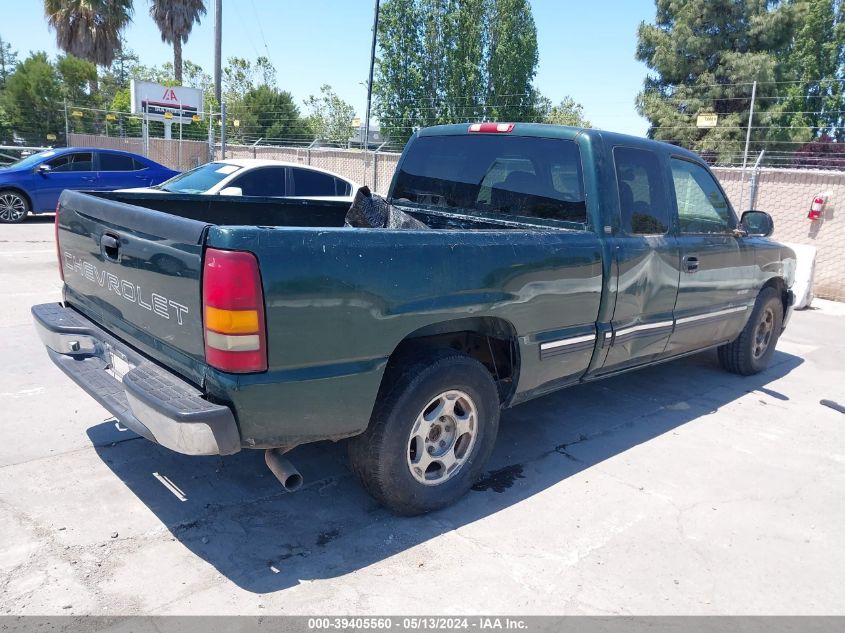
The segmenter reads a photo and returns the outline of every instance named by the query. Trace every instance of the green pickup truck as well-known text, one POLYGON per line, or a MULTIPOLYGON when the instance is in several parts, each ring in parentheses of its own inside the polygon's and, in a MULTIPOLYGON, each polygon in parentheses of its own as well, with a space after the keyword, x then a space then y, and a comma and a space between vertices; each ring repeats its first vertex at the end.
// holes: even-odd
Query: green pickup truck
POLYGON ((727 371, 749 375, 765 369, 791 312, 795 254, 769 238, 773 227, 769 214, 751 210, 738 219, 717 180, 697 155, 674 146, 602 131, 534 124, 475 123, 422 129, 409 141, 394 176, 387 201, 429 227, 408 230, 345 227, 346 205, 331 202, 65 191, 56 216, 56 240, 64 287, 64 303, 33 306, 34 320, 52 361, 126 426, 145 438, 187 455, 231 454, 243 449, 266 449, 266 462, 287 489, 296 489, 303 479, 283 454, 302 443, 347 438, 352 469, 379 502, 399 513, 415 514, 443 507, 462 496, 482 473, 496 438, 500 410, 565 387, 714 348, 727 371))

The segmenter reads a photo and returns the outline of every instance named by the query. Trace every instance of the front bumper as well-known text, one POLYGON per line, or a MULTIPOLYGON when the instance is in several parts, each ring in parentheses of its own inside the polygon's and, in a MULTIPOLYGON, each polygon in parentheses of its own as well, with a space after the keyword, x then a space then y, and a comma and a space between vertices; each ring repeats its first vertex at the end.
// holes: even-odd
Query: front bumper
POLYGON ((194 455, 223 455, 237 453, 241 447, 240 434, 231 408, 205 400, 201 391, 181 378, 164 369, 121 341, 112 336, 78 312, 69 307, 54 303, 32 306, 32 313, 37 330, 53 362, 124 425, 145 438, 180 453, 194 455))

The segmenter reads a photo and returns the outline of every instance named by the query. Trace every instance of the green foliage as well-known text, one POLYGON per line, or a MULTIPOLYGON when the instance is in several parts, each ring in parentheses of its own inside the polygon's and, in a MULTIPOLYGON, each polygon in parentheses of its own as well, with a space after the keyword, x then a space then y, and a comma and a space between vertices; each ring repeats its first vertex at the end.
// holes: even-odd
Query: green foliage
POLYGON ((649 136, 691 147, 718 161, 735 162, 743 150, 751 103, 751 82, 758 81, 751 144, 753 154, 764 148, 769 152, 793 151, 797 143, 805 142, 826 131, 837 136, 841 135, 843 39, 842 8, 840 0, 686 0, 656 0, 657 13, 655 23, 639 25, 637 57, 652 69, 637 100, 638 111, 650 121, 649 136), (713 128, 696 128, 698 113, 718 113, 720 122, 713 128))
POLYGON ((492 3, 492 11, 489 27, 489 51, 486 65, 487 83, 487 103, 491 105, 492 118, 500 120, 520 120, 530 113, 535 101, 532 84, 538 62, 536 29, 528 0, 497 0, 492 3))
POLYGON ((95 65, 88 61, 70 55, 58 56, 55 66, 61 85, 62 96, 70 103, 79 106, 88 106, 95 105, 89 90, 91 85, 97 85, 97 71, 95 65))
POLYGON ((268 85, 261 85, 248 91, 244 96, 240 104, 233 108, 228 121, 227 133, 232 142, 253 142, 261 138, 266 142, 310 142, 312 135, 307 123, 301 116, 291 94, 268 85), (234 120, 239 120, 239 127, 234 127, 234 120))
POLYGON ((139 56, 122 43, 112 63, 100 76, 99 83, 98 97, 103 107, 107 107, 115 97, 117 92, 122 89, 128 89, 135 68, 139 66, 139 56))
POLYGON ((788 131, 784 136, 793 141, 801 141, 826 135, 829 140, 845 140, 842 127, 845 122, 843 117, 842 64, 845 59, 845 22, 842 17, 845 7, 842 3, 831 0, 801 0, 794 4, 794 34, 792 44, 785 56, 783 78, 792 81, 785 89, 787 97, 779 106, 782 113, 781 122, 788 131))
POLYGON ((5 82, 9 75, 13 73, 18 64, 18 53, 12 49, 11 45, 0 37, 0 91, 5 86, 5 82))
POLYGON ((560 125, 587 128, 592 127, 590 123, 585 117, 583 111, 583 106, 567 95, 558 105, 553 105, 551 101, 543 97, 539 97, 535 107, 538 122, 560 125))
MULTIPOLYGON (((8 124, 7 129, 11 131, 27 145, 43 145, 56 143, 47 139, 47 134, 54 134, 60 138, 64 138, 64 119, 61 107, 62 99, 62 86, 55 68, 50 62, 45 52, 32 53, 27 59, 20 63, 14 73, 8 77, 2 96, 2 104, 8 124)), ((11 142, 13 138, 5 138, 4 142, 11 142)))
POLYGON ((312 95, 306 100, 305 104, 309 111, 308 124, 312 133, 317 139, 334 144, 346 144, 353 133, 352 121, 355 115, 355 110, 352 105, 344 101, 332 90, 331 86, 326 84, 320 87, 320 97, 312 95))
POLYGON ((470 120, 536 120, 536 97, 532 84, 538 61, 536 30, 528 0, 387 0, 382 6, 379 25, 379 55, 374 83, 375 109, 385 135, 398 142, 404 142, 417 127, 470 120))
POLYGON ((121 32, 130 23, 133 11, 132 0, 44 0, 44 11, 49 27, 55 31, 57 46, 63 51, 104 67, 110 65, 121 45, 121 32))

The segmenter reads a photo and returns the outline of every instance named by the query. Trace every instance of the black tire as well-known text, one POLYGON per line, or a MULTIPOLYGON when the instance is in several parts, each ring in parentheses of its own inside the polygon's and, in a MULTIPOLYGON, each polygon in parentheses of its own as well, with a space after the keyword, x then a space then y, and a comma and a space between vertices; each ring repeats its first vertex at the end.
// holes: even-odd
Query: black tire
POLYGON ((783 315, 783 304, 780 294, 775 288, 767 287, 762 290, 758 296, 751 315, 744 329, 735 340, 718 348, 719 361, 725 370, 741 375, 753 375, 765 370, 769 365, 782 329, 783 315))
POLYGON ((0 190, 0 223, 20 223, 26 218, 30 210, 30 206, 26 196, 19 192, 14 190, 7 189, 5 190, 0 190))
MULTIPOLYGON (((370 494, 384 506, 399 514, 412 516, 438 509, 453 503, 466 493, 480 476, 493 449, 498 429, 500 406, 497 389, 487 369, 478 361, 452 350, 430 350, 411 356, 389 368, 369 425, 364 433, 351 439, 348 446, 351 468, 370 494), (411 474, 415 451, 424 448, 412 436, 418 417, 429 411, 428 405, 441 396, 457 391, 469 397, 468 406, 475 408, 475 436, 462 455, 460 467, 441 472, 442 482, 425 484, 417 479, 427 477, 428 469, 411 474)), ((452 455, 458 454, 460 442, 467 437, 462 435, 454 440, 452 455)), ((435 475, 441 465, 432 463, 435 475)), ((463 414, 461 407, 455 404, 455 410, 463 414)), ((454 422, 455 436, 459 425, 454 422)), ((448 422, 440 429, 449 429, 448 422)), ((448 419, 440 416, 439 421, 448 419)))

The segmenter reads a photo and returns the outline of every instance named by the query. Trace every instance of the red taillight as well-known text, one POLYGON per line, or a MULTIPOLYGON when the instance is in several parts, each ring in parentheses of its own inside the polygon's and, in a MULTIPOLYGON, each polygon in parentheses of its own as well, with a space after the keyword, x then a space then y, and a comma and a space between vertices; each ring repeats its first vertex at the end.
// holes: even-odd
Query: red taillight
POLYGON ((470 125, 468 130, 469 132, 488 133, 510 133, 514 127, 514 123, 501 123, 490 122, 486 123, 475 123, 470 125))
POLYGON ((60 277, 64 282, 63 265, 61 251, 59 243, 59 220, 60 204, 57 204, 55 213, 54 228, 54 234, 55 238, 56 250, 58 261, 58 266, 60 277))
POLYGON ((246 252, 221 250, 210 248, 205 253, 203 276, 203 320, 205 341, 206 361, 212 366, 223 371, 235 373, 245 373, 267 371, 267 353, 263 293, 257 259, 253 254, 246 252))

